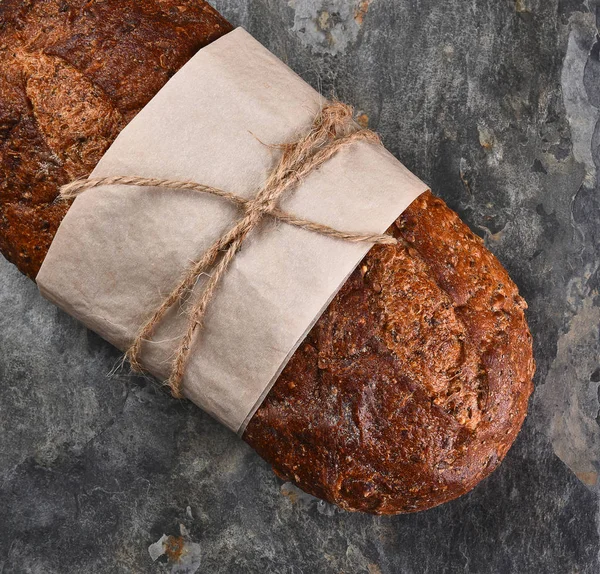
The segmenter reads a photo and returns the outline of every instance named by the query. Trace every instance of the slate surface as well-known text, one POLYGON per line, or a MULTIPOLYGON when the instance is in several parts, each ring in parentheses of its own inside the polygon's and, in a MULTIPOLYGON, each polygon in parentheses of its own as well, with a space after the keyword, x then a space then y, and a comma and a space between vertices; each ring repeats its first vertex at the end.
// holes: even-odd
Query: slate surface
POLYGON ((214 5, 236 25, 242 25, 322 92, 355 104, 393 153, 446 200, 487 243, 512 274, 528 302, 538 368, 537 387, 523 432, 501 468, 468 496, 422 514, 394 517, 374 517, 338 512, 283 485, 251 449, 192 405, 172 401, 149 382, 118 370, 120 354, 40 298, 34 285, 3 260, 0 264, 0 573, 276 572, 281 573, 598 573, 599 517, 597 478, 600 448, 598 387, 600 383, 600 314, 599 277, 600 210, 597 179, 600 136, 600 45, 597 39, 598 0, 450 0, 214 0, 214 5), (178 566, 164 556, 153 562, 147 549, 164 534, 179 536, 183 529, 189 554, 188 566, 178 566))

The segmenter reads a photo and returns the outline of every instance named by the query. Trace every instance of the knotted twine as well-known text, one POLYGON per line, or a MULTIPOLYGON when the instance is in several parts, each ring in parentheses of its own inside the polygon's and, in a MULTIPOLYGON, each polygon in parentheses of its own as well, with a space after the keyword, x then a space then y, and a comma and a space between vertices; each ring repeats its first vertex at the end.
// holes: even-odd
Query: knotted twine
POLYGON ((183 377, 195 334, 202 327, 208 306, 228 268, 250 232, 267 216, 291 225, 340 240, 389 245, 397 243, 396 239, 386 234, 363 234, 340 231, 329 226, 299 218, 280 209, 277 205, 284 193, 297 186, 310 174, 341 150, 361 140, 381 146, 379 136, 371 130, 360 128, 353 120, 353 108, 338 101, 325 105, 317 115, 309 132, 298 141, 277 146, 282 152, 281 158, 264 185, 253 198, 247 199, 217 188, 193 182, 131 176, 119 176, 77 180, 61 188, 61 198, 70 200, 87 191, 102 186, 118 185, 192 191, 217 196, 239 206, 243 211, 242 217, 226 232, 196 261, 187 269, 178 284, 141 328, 126 355, 134 371, 143 372, 140 357, 144 342, 151 340, 158 326, 168 312, 176 303, 187 300, 201 275, 208 274, 209 278, 198 300, 190 305, 187 329, 176 351, 171 373, 167 383, 174 397, 182 398, 183 377))

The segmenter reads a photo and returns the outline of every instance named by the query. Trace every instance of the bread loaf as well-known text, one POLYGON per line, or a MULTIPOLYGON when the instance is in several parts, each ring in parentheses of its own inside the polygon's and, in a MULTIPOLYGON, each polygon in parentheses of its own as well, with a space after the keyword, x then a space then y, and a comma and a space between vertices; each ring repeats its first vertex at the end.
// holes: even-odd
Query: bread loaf
MULTIPOLYGON (((514 440, 525 417, 534 368, 530 335, 524 316, 525 303, 500 263, 441 200, 427 192, 415 201, 389 230, 401 241, 398 246, 374 247, 342 288, 292 358, 244 432, 244 439, 273 466, 276 473, 312 494, 348 509, 384 514, 422 510, 464 494, 497 467, 514 440)), ((30 277, 35 278, 67 206, 53 202, 61 185, 89 173, 124 126, 196 50, 232 29, 218 13, 201 0, 105 0, 101 2, 46 0, 31 2, 4 0, 0 5, 0 251, 30 277)))

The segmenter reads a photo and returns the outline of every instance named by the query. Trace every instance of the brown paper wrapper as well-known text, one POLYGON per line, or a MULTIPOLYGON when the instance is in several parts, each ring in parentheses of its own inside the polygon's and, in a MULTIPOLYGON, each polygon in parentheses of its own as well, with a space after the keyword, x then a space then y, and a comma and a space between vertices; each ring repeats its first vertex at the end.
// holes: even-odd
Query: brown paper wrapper
MULTIPOLYGON (((294 141, 307 132, 325 100, 318 93, 242 29, 237 29, 200 51, 125 128, 90 177, 121 175, 191 180, 248 197, 254 196, 278 161, 280 152, 272 145, 294 141)), ((204 327, 196 338, 184 380, 184 395, 237 433, 241 433, 295 350, 371 246, 332 239, 267 219, 246 240, 209 306, 204 327)), ((58 232, 36 281, 42 294, 121 350, 129 348, 138 330, 174 287, 187 268, 240 217, 239 210, 222 199, 193 192, 114 186, 87 191, 74 202, 58 232)), ((382 147, 363 142, 342 150, 284 198, 279 206, 291 213, 347 232, 382 233, 427 187, 382 147)), ((144 349, 142 365, 161 380, 168 377, 177 345, 185 330, 187 318, 182 308, 174 308, 144 349)))

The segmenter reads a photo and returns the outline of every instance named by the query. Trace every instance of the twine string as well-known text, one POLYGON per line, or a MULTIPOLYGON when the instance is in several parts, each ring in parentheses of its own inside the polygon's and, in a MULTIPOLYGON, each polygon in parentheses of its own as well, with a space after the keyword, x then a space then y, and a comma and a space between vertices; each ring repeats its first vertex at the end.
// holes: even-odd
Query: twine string
POLYGON ((308 175, 330 159, 342 149, 360 141, 365 141, 380 145, 380 138, 373 131, 358 128, 354 122, 352 108, 338 101, 324 106, 317 116, 309 133, 299 141, 278 146, 282 151, 281 158, 264 185, 253 198, 247 199, 217 188, 188 181, 128 176, 119 176, 77 180, 61 188, 61 199, 70 200, 90 190, 103 186, 119 185, 195 191, 220 197, 242 208, 244 213, 237 222, 205 251, 203 255, 186 270, 178 284, 141 328, 126 355, 134 371, 142 371, 140 360, 144 342, 151 340, 158 326, 172 307, 188 297, 200 276, 206 272, 209 277, 198 300, 190 306, 186 330, 177 349, 167 384, 175 398, 182 398, 183 380, 196 332, 202 328, 207 310, 223 277, 249 234, 267 216, 297 227, 344 241, 390 245, 398 243, 396 239, 386 234, 364 234, 341 231, 325 225, 300 218, 281 210, 277 205, 284 193, 300 184, 308 175))

